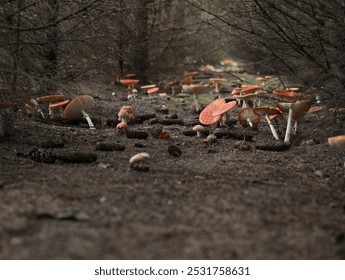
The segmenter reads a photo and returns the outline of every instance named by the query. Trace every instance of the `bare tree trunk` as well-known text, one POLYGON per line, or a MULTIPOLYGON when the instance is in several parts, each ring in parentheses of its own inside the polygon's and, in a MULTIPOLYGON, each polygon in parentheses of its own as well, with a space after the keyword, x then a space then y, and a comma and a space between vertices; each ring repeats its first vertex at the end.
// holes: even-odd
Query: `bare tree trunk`
POLYGON ((153 0, 141 0, 137 2, 137 11, 135 16, 136 18, 136 24, 137 32, 135 37, 136 49, 133 58, 133 68, 140 80, 146 83, 148 79, 147 75, 147 71, 149 68, 149 58, 148 60, 149 53, 148 49, 149 47, 149 43, 148 36, 149 38, 148 29, 149 13, 148 6, 153 0))
POLYGON ((45 35, 46 41, 43 52, 44 65, 43 70, 44 68, 43 79, 41 85, 41 90, 43 94, 50 94, 56 92, 57 88, 54 81, 58 73, 58 55, 59 41, 57 21, 59 13, 59 0, 49 0, 45 3, 47 18, 47 24, 52 24, 52 26, 47 28, 45 35))

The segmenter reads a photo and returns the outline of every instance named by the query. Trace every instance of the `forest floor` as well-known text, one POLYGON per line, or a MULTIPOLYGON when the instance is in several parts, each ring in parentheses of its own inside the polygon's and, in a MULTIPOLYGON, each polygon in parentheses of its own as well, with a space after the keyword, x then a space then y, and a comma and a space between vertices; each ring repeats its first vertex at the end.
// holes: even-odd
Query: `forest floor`
POLYGON ((262 124, 257 131, 244 130, 236 123, 223 130, 235 133, 220 137, 215 145, 204 147, 201 139, 187 133, 197 121, 198 115, 191 112, 190 104, 172 99, 121 101, 109 97, 97 98, 91 114, 97 130, 90 130, 86 123, 69 123, 58 120, 34 119, 8 108, 4 115, 6 136, 0 140, 0 259, 345 259, 345 201, 344 154, 332 149, 327 143, 327 137, 343 132, 343 116, 335 123, 331 120, 321 122, 323 116, 307 114, 302 121, 289 149, 282 151, 261 150, 257 148, 260 143, 273 142, 268 127, 262 124), (150 119, 130 124, 131 138, 117 132, 115 126, 117 113, 122 105, 131 105, 136 116, 157 115, 156 123, 150 119), (129 169, 129 158, 140 151, 151 154, 145 170, 129 169), (162 128, 172 133, 170 139, 159 139, 154 136, 162 128), (244 133, 253 136, 249 142, 234 138, 244 133), (158 125, 168 115, 180 121, 158 125), (169 111, 161 110, 163 103, 169 111))

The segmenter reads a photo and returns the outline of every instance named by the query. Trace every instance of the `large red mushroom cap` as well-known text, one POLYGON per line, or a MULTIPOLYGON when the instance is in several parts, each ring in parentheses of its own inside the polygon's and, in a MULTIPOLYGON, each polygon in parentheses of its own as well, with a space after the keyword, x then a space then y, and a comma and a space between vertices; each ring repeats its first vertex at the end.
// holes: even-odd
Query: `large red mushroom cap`
POLYGON ((208 105, 203 109, 199 116, 199 122, 205 125, 213 125, 217 123, 221 119, 221 115, 216 116, 212 116, 212 113, 218 109, 218 108, 224 104, 225 104, 225 100, 220 98, 218 98, 208 105))
POLYGON ((236 101, 233 101, 226 103, 222 105, 212 113, 212 117, 213 115, 214 117, 219 115, 223 115, 224 113, 228 112, 236 107, 237 103, 236 101))

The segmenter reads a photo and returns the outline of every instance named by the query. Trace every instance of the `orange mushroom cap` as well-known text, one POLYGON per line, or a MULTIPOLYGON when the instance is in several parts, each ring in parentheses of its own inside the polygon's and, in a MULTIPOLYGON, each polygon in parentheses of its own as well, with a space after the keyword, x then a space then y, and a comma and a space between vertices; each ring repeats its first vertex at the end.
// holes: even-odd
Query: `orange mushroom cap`
POLYGON ((124 123, 120 122, 122 123, 119 123, 116 127, 117 129, 121 129, 122 130, 123 129, 125 129, 123 130, 128 129, 128 125, 124 123))
POLYGON ((241 89, 241 92, 244 94, 254 93, 256 91, 260 88, 259 86, 255 85, 251 86, 248 86, 241 89))
POLYGON ((65 95, 61 94, 57 95, 51 95, 38 97, 36 100, 39 102, 51 102, 49 103, 65 99, 66 98, 65 95))
POLYGON ((328 144, 335 147, 340 149, 345 150, 345 135, 338 135, 340 136, 336 136, 330 137, 328 139, 328 144))
POLYGON ((244 128, 249 126, 248 119, 252 122, 253 125, 257 126, 260 122, 261 119, 259 115, 254 112, 253 108, 244 108, 238 112, 238 119, 241 126, 244 127, 244 128))
POLYGON ((120 83, 127 86, 132 86, 138 83, 139 81, 140 80, 130 79, 122 79, 121 78, 120 83))
POLYGON ((147 90, 148 95, 149 94, 153 94, 157 92, 158 90, 159 92, 159 88, 157 87, 153 87, 155 88, 151 88, 147 90))
POLYGON ((293 99, 299 94, 297 93, 292 91, 288 91, 283 89, 276 89, 272 92, 276 95, 283 98, 289 99, 293 99))
POLYGON ((312 106, 308 111, 308 113, 317 113, 325 110, 325 106, 312 106))
POLYGON ((49 104, 51 105, 49 107, 52 109, 56 108, 61 107, 69 103, 71 101, 69 100, 66 100, 56 103, 49 104))
POLYGON ((236 107, 237 103, 236 101, 232 101, 227 103, 226 103, 222 105, 212 113, 212 117, 213 115, 214 117, 219 115, 223 115, 224 113, 228 112, 234 108, 236 107))
POLYGON ((225 104, 225 100, 220 98, 218 98, 208 105, 203 109, 199 116, 199 122, 205 125, 211 125, 215 124, 220 121, 221 117, 221 115, 216 116, 212 116, 212 113, 218 109, 218 108, 224 104, 225 104))
POLYGON ((257 77, 256 80, 260 82, 264 82, 269 80, 272 79, 272 76, 260 76, 262 77, 257 77))

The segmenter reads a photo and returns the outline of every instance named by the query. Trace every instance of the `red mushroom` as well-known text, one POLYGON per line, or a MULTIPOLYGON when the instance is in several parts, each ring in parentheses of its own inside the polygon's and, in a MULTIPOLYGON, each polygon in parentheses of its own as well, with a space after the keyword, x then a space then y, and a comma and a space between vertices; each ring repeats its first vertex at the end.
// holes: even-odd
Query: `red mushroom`
POLYGON ((212 116, 212 113, 218 109, 218 108, 224 104, 225 104, 225 100, 219 98, 215 100, 203 109, 199 116, 199 120, 201 124, 206 125, 213 125, 217 123, 218 123, 221 118, 221 115, 216 116, 212 116))
POLYGON ((226 103, 222 105, 212 113, 212 116, 216 116, 221 115, 221 120, 220 124, 223 125, 225 125, 225 121, 229 121, 230 117, 229 112, 235 108, 237 104, 237 101, 233 101, 226 103))

